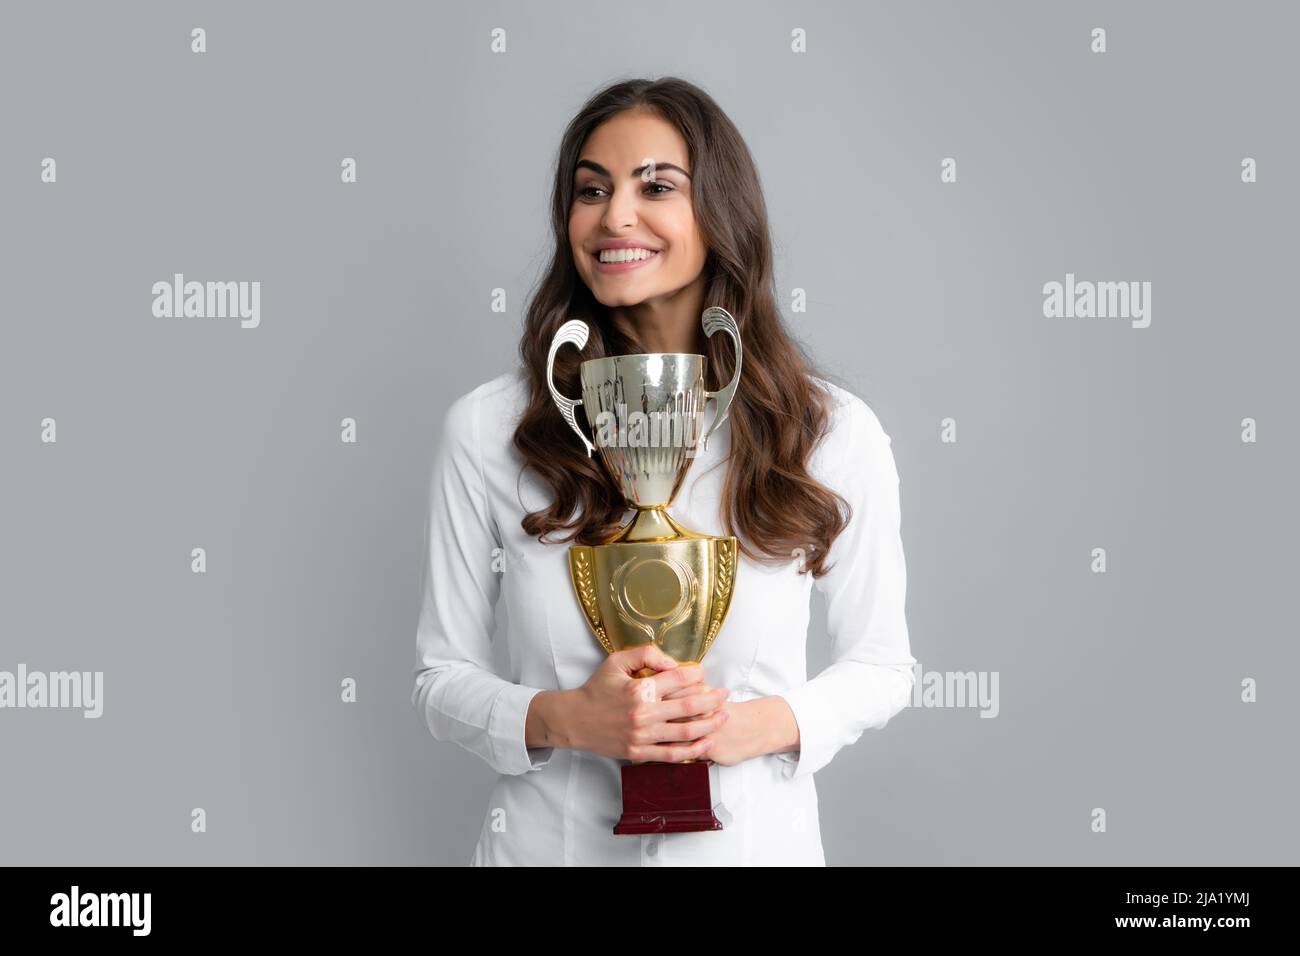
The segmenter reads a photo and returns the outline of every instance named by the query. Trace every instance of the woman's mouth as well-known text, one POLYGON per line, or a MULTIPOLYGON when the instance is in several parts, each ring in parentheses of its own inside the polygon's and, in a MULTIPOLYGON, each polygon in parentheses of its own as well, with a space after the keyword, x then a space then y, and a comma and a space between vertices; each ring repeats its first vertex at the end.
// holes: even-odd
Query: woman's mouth
POLYGON ((600 251, 593 256, 597 271, 601 273, 619 273, 628 272, 639 268, 657 259, 661 253, 653 250, 638 248, 638 249, 606 251, 605 255, 612 261, 602 261, 600 251))

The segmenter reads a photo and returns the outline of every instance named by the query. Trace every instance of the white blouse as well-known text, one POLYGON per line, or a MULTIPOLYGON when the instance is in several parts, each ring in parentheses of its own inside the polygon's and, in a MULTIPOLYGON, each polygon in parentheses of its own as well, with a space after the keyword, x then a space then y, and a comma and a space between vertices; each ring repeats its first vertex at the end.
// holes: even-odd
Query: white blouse
MULTIPOLYGON (((621 761, 577 748, 526 748, 525 721, 530 701, 540 690, 580 688, 608 655, 587 626, 569 578, 566 541, 542 545, 519 526, 523 515, 549 502, 548 488, 523 465, 510 440, 527 396, 523 369, 515 369, 463 394, 449 408, 432 470, 413 701, 435 739, 454 742, 479 756, 500 774, 489 795, 472 865, 825 865, 813 775, 867 728, 882 728, 909 700, 914 678, 904 606, 906 577, 900 530, 899 481, 889 435, 863 399, 818 378, 834 397, 832 428, 809 462, 813 476, 849 499, 855 514, 830 551, 834 569, 814 583, 795 557, 780 566, 763 566, 741 554, 730 612, 703 662, 707 684, 729 688, 731 702, 781 694, 792 709, 801 734, 799 752, 762 755, 730 766, 711 765, 711 793, 723 830, 645 835, 615 835, 612 830, 621 813, 621 761), (806 643, 813 586, 825 595, 834 661, 811 680, 806 677, 806 643), (494 671, 492 638, 497 598, 505 597, 504 673, 494 671)), ((668 513, 691 530, 722 536, 721 489, 731 431, 729 418, 697 455, 668 513)))

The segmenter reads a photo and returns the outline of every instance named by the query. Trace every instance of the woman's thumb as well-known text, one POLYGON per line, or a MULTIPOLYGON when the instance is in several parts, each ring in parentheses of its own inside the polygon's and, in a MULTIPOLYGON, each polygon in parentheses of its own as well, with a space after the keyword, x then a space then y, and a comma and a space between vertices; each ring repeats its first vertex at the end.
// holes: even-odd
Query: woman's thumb
POLYGON ((638 678, 650 676, 659 671, 670 669, 679 665, 676 660, 664 652, 655 643, 647 643, 629 649, 628 657, 625 663, 626 670, 634 676, 638 678))

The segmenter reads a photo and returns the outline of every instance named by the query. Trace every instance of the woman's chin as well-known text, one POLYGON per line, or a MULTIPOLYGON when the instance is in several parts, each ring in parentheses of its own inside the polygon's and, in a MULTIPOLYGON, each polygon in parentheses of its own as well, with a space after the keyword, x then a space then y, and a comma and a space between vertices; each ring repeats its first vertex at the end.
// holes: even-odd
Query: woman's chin
POLYGON ((599 303, 607 308, 636 306, 643 303, 650 297, 650 293, 642 291, 638 292, 610 287, 608 283, 600 283, 593 290, 593 294, 599 303))

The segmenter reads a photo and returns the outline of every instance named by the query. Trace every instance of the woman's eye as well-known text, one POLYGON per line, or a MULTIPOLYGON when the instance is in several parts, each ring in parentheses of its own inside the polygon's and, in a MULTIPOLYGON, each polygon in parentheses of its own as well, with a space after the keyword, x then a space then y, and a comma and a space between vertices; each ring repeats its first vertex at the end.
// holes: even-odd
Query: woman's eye
MULTIPOLYGON (((663 191, 650 192, 651 195, 663 195, 669 192, 675 191, 675 187, 660 181, 652 181, 648 184, 648 189, 652 189, 659 188, 663 191)), ((603 188, 596 186, 587 186, 578 190, 577 194, 579 198, 595 198, 592 194, 595 192, 604 193, 603 188)))

